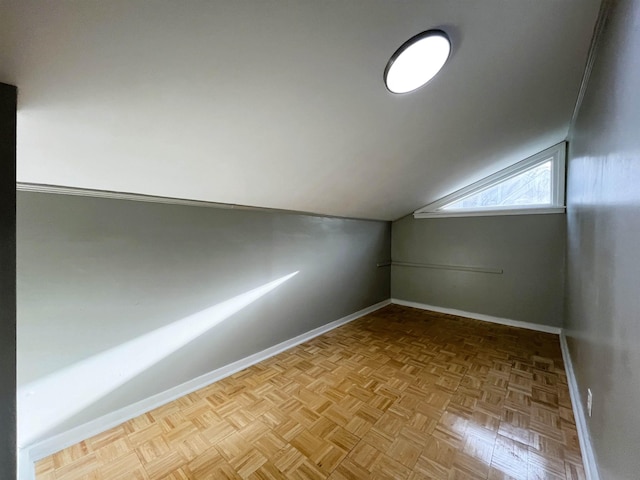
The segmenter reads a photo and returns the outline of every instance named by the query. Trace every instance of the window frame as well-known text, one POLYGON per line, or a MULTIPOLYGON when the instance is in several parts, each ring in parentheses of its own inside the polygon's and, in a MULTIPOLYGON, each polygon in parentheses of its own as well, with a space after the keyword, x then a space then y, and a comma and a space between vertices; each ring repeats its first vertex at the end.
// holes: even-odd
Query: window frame
POLYGON ((433 218, 456 217, 509 215, 532 214, 565 213, 565 170, 566 142, 562 142, 547 149, 450 194, 413 212, 414 218, 433 218), (547 204, 530 205, 524 206, 520 205, 509 207, 502 206, 448 210, 442 210, 445 206, 484 190, 518 175, 551 159, 551 202, 547 204))

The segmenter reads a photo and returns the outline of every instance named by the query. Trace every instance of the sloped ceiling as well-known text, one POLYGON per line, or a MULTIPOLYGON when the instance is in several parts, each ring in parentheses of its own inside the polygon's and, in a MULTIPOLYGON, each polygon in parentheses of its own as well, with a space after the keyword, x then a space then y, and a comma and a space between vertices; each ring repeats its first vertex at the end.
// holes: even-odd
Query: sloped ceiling
POLYGON ((139 193, 364 218, 395 219, 488 174, 565 139, 576 98, 599 5, 597 0, 380 0, 130 1, 45 2, 26 0, 1 2, 0 81, 19 86, 18 181, 139 193), (411 94, 399 96, 386 92, 382 77, 386 62, 399 45, 417 33, 433 27, 444 28, 453 40, 453 54, 444 69, 429 85, 411 94))

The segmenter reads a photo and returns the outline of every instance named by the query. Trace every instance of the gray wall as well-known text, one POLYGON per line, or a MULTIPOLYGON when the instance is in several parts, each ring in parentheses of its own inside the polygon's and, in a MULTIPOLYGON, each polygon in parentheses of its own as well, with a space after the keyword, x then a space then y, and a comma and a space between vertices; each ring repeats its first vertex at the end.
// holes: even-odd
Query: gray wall
POLYGON ((591 388, 593 395, 593 415, 588 421, 602 479, 639 479, 640 464, 640 285, 640 0, 623 0, 614 2, 598 46, 596 59, 585 97, 571 136, 568 169, 568 218, 567 329, 568 341, 583 404, 586 409, 586 389, 591 388))
POLYGON ((365 221, 271 212, 209 208, 47 194, 18 192, 18 380, 20 386, 79 364, 78 362, 298 270, 297 275, 138 376, 38 437, 42 439, 164 390, 388 298, 390 283, 388 268, 376 268, 376 263, 387 259, 390 248, 390 222, 365 221))
POLYGON ((544 214, 538 215, 498 216, 432 219, 415 219, 409 216, 394 222, 392 228, 392 259, 397 262, 479 266, 504 270, 504 274, 492 274, 475 272, 392 266, 392 297, 437 306, 551 326, 561 326, 563 311, 565 228, 565 214, 544 214))
POLYGON ((17 92, 15 87, 0 83, 0 478, 15 478, 16 466, 16 383, 15 375, 16 359, 16 241, 15 185, 16 171, 16 108, 17 92))

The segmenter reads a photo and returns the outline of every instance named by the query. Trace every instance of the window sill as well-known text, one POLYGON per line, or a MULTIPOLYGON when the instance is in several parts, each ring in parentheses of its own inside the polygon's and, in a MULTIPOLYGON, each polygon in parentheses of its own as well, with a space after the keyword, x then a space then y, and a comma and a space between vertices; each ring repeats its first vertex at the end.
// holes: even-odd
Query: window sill
POLYGON ((552 214, 565 213, 566 208, 564 207, 545 207, 523 208, 492 209, 480 210, 468 210, 450 211, 414 213, 414 218, 418 219, 423 218, 440 218, 463 217, 494 216, 519 215, 542 214, 552 214))

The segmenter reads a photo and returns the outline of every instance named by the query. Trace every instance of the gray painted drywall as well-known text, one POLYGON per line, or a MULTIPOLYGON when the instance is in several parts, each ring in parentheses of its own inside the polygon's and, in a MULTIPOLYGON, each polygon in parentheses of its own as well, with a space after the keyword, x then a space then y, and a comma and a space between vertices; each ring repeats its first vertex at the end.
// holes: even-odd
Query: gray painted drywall
POLYGON ((587 420, 602 480, 639 478, 640 466, 640 322, 640 93, 640 0, 619 0, 611 3, 608 18, 597 46, 595 61, 584 99, 571 134, 568 167, 568 255, 566 333, 582 402, 586 409, 586 389, 591 388, 593 395, 593 416, 587 420))
POLYGON ((416 219, 409 216, 392 223, 392 260, 398 262, 477 266, 503 270, 503 275, 476 272, 392 266, 392 297, 432 305, 550 326, 560 326, 562 321, 564 280, 565 218, 563 214, 530 215, 429 219, 416 219))
POLYGON ((16 176, 16 108, 17 92, 16 87, 0 83, 0 273, 0 425, 0 478, 15 478, 16 472, 16 378, 15 373, 16 359, 16 240, 15 180, 16 176))
MULTIPOLYGON (((80 362, 115 347, 291 273, 298 274, 133 379, 31 439, 29 443, 59 433, 320 326, 389 298, 390 280, 388 268, 377 268, 376 263, 387 260, 390 248, 390 223, 271 212, 208 208, 48 194, 19 192, 17 224, 18 246, 18 378, 20 387, 50 375, 63 375, 80 362)), ((163 344, 149 347, 163 349, 163 344)))

